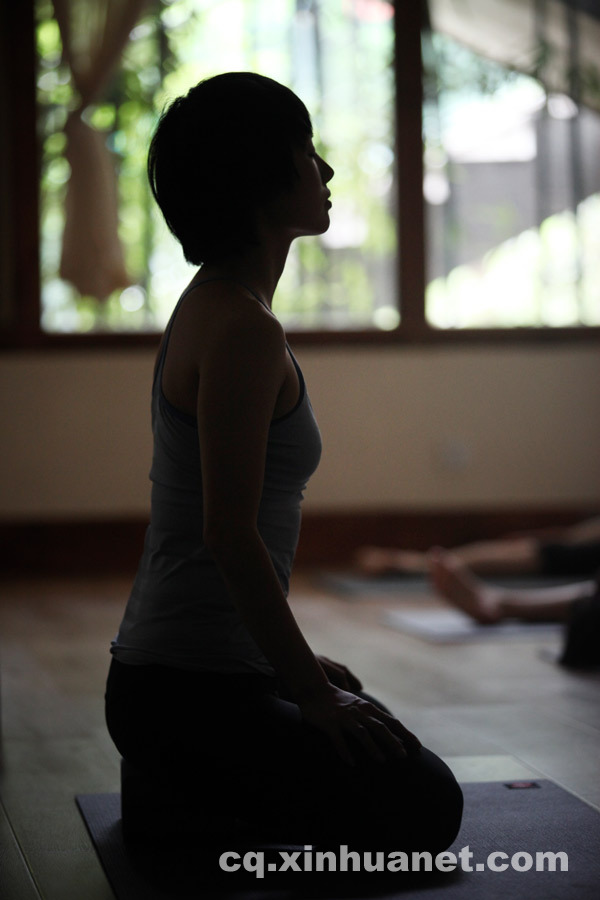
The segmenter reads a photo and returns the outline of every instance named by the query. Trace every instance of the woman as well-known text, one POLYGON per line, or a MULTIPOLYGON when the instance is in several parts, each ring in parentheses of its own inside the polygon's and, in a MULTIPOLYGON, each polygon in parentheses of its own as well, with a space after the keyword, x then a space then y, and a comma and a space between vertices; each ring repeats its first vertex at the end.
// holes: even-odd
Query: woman
POLYGON ((142 560, 117 638, 107 686, 107 723, 123 759, 150 775, 175 778, 207 808, 241 818, 265 833, 302 840, 371 841, 373 845, 440 850, 451 844, 459 828, 463 797, 450 771, 386 710, 360 693, 360 683, 342 666, 313 656, 285 599, 299 531, 302 491, 319 461, 321 442, 302 376, 270 305, 293 238, 325 232, 329 225, 331 167, 314 150, 309 112, 293 93, 273 80, 250 73, 227 73, 202 82, 172 104, 161 119, 149 150, 149 176, 154 196, 189 262, 202 266, 178 301, 159 350, 153 390, 152 510, 142 560))

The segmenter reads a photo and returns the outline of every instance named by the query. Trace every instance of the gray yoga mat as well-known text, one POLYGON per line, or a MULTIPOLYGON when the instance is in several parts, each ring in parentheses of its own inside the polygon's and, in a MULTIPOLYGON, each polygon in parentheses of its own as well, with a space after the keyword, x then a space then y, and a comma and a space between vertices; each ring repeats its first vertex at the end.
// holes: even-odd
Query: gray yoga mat
POLYGON ((422 594, 429 593, 431 589, 427 580, 424 576, 395 574, 369 577, 349 572, 330 572, 324 571, 318 575, 319 584, 326 589, 343 596, 347 599, 353 599, 363 595, 383 595, 392 594, 400 596, 404 594, 413 593, 422 594))
MULTIPOLYGON (((427 578, 423 576, 397 573, 369 577, 351 572, 324 572, 319 573, 318 580, 322 587, 350 600, 369 596, 392 595, 399 600, 417 595, 431 595, 433 590, 427 578)), ((574 578, 533 575, 531 576, 490 576, 489 581, 500 586, 516 588, 533 588, 555 586, 572 582, 574 578)))
MULTIPOLYGON (((461 833, 451 849, 457 853, 467 847, 463 857, 472 866, 483 865, 485 870, 386 874, 375 873, 321 874, 305 872, 294 874, 292 882, 277 873, 259 881, 247 873, 245 883, 235 875, 222 874, 218 880, 207 881, 202 846, 186 850, 132 854, 123 844, 120 823, 120 799, 118 794, 83 795, 76 799, 106 873, 118 900, 198 900, 201 896, 216 900, 307 900, 311 898, 395 898, 405 900, 529 900, 598 900, 600 880, 600 813, 550 781, 507 784, 498 782, 464 784, 465 810, 461 833), (517 871, 509 864, 515 854, 517 865, 524 867, 538 852, 567 853, 568 870, 536 871, 535 862, 529 870, 517 871), (496 859, 501 866, 508 859, 508 868, 498 873, 485 866, 490 854, 496 852, 507 854, 496 859)), ((279 859, 276 848, 272 844, 269 859, 279 859)), ((232 839, 226 849, 236 849, 236 842, 232 839)))

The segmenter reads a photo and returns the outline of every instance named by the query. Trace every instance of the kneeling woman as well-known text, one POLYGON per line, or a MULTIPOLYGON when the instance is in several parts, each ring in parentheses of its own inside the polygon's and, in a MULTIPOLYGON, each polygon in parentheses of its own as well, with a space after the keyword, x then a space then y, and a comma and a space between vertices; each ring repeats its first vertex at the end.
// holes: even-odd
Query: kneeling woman
POLYGON ((328 228, 331 168, 314 150, 310 114, 289 88, 253 73, 229 73, 201 82, 164 112, 150 146, 148 171, 154 195, 188 262, 201 267, 181 296, 168 325, 157 357, 152 396, 153 452, 151 521, 137 575, 113 649, 106 695, 108 728, 123 759, 144 773, 185 783, 192 805, 196 796, 273 837, 303 842, 368 843, 371 847, 441 851, 455 839, 461 819, 462 794, 450 770, 377 701, 360 692, 360 684, 344 667, 313 655, 285 599, 300 526, 300 506, 304 489, 319 460, 322 445, 302 374, 270 305, 294 238, 322 233, 328 228))

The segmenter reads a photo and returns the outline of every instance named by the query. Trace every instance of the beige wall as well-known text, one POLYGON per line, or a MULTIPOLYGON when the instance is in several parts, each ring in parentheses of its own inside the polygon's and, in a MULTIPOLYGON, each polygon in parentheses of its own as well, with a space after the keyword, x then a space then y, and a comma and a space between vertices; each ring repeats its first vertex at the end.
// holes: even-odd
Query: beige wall
MULTIPOLYGON (((308 490, 306 509, 329 510, 507 506, 600 505, 600 354, 595 346, 524 348, 300 348, 298 352, 324 437, 324 459, 308 490)), ((133 351, 8 354, 0 358, 0 418, 3 434, 0 473, 0 520, 142 516, 147 510, 150 453, 149 394, 153 357, 151 351, 133 351)))

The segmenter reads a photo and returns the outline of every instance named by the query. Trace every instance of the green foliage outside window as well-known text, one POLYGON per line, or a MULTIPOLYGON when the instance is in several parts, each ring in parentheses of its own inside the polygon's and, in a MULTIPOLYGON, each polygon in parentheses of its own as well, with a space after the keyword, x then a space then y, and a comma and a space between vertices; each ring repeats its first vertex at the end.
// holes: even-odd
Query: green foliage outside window
POLYGON ((303 239, 293 245, 289 263, 276 295, 277 311, 287 325, 299 329, 394 327, 398 319, 394 294, 395 223, 391 206, 392 170, 392 14, 374 21, 351 17, 342 2, 309 5, 291 0, 224 0, 218 4, 192 0, 159 0, 133 30, 118 71, 101 103, 85 110, 85 122, 105 134, 118 174, 119 228, 127 269, 135 283, 124 290, 117 290, 104 302, 80 295, 58 276, 68 164, 64 158, 65 140, 62 130, 69 110, 77 106, 67 67, 61 64, 61 37, 48 0, 37 0, 37 20, 39 128, 42 150, 41 213, 42 327, 50 332, 123 331, 154 331, 163 327, 179 294, 194 272, 164 224, 147 188, 145 170, 147 148, 158 117, 165 105, 203 78, 227 70, 255 70, 286 83, 302 97, 313 115, 317 144, 334 167, 332 225, 326 237, 303 239))
MULTIPOLYGON (((353 4, 296 0, 156 0, 132 32, 120 66, 101 102, 85 111, 85 121, 104 135, 118 174, 119 232, 133 286, 115 292, 104 302, 81 295, 58 276, 68 168, 63 129, 69 110, 77 106, 67 67, 61 63, 61 43, 50 0, 37 0, 39 134, 42 152, 41 213, 42 325, 47 332, 156 331, 164 327, 178 295, 194 273, 164 224, 145 181, 146 152, 153 129, 163 106, 203 78, 227 70, 255 70, 285 82, 303 98, 312 114, 318 148, 334 168, 332 224, 328 234, 295 242, 276 296, 276 310, 289 329, 394 329, 398 324, 396 215, 393 199, 393 8, 382 0, 353 4)), ((435 33, 424 41, 424 125, 427 271, 426 318, 436 328, 600 325, 600 186, 594 183, 594 129, 600 129, 599 115, 568 107, 568 98, 549 98, 539 81, 486 60, 447 37, 435 33), (489 110, 497 121, 521 101, 529 104, 529 119, 512 135, 517 142, 536 136, 528 155, 510 148, 502 159, 491 135, 477 150, 481 134, 452 147, 461 122, 476 121, 484 138, 489 110), (549 211, 538 201, 553 192, 557 173, 578 168, 585 174, 586 191, 554 196, 549 211), (548 172, 548 146, 568 144, 580 117, 585 119, 578 159, 568 153, 548 172), (527 192, 538 191, 527 212, 525 195, 516 189, 519 167, 527 166, 527 192), (478 178, 486 165, 486 179, 478 178)))

